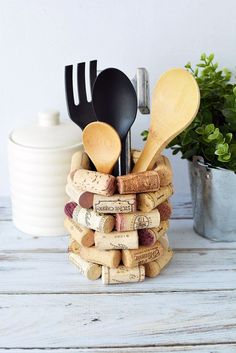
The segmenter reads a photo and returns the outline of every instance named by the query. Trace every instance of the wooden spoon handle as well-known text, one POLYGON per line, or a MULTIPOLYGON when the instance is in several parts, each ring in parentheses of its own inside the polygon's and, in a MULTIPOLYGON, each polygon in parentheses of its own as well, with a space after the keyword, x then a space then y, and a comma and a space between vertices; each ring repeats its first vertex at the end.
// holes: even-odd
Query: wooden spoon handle
POLYGON ((165 142, 159 140, 159 141, 155 139, 150 136, 150 138, 148 138, 140 156, 132 171, 132 173, 140 172, 144 171, 151 170, 155 164, 156 156, 161 153, 165 146, 165 142))

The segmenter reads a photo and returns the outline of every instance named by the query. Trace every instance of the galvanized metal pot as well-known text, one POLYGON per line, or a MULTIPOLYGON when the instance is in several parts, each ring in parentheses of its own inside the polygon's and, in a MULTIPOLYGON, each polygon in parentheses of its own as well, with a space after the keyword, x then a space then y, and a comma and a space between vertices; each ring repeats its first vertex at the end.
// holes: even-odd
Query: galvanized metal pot
POLYGON ((197 156, 193 158, 193 162, 189 162, 190 187, 191 189, 193 209, 194 222, 193 226, 195 231, 202 236, 215 241, 223 241, 225 242, 236 241, 236 175, 234 172, 224 169, 213 168, 205 164, 203 158, 197 156))

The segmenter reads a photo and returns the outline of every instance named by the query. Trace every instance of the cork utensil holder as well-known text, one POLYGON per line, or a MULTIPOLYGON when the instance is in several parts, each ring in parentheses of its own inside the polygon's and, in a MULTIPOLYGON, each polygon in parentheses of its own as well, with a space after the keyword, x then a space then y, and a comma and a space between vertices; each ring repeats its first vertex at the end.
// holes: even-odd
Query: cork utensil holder
MULTIPOLYGON (((71 168, 68 178, 67 193, 71 200, 65 206, 66 217, 64 223, 67 230, 70 235, 69 252, 69 259, 77 268, 82 275, 91 281, 100 278, 105 285, 141 282, 147 277, 157 277, 170 261, 173 255, 172 251, 169 247, 169 242, 167 234, 169 226, 169 220, 172 210, 169 198, 173 193, 171 166, 167 157, 161 156, 156 159, 154 170, 120 176, 116 178, 112 175, 89 170, 89 163, 88 158, 84 152, 84 155, 73 155, 71 168)), ((133 151, 133 161, 139 155, 139 151, 133 151)))

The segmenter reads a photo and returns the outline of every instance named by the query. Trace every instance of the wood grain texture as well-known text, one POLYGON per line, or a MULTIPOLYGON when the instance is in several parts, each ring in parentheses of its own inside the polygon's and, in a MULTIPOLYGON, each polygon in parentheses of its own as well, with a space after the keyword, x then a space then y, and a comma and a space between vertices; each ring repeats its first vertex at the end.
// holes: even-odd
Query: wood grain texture
POLYGON ((173 207, 173 212, 171 218, 174 219, 191 219, 193 218, 192 207, 191 198, 190 194, 186 193, 180 193, 176 192, 171 198, 170 200, 173 207))
POLYGON ((10 198, 8 197, 0 196, 0 221, 3 220, 11 220, 12 218, 11 209, 11 205, 10 198))
POLYGON ((67 253, 68 237, 31 237, 17 230, 11 222, 11 211, 8 198, 0 199, 0 353, 32 351, 36 353, 54 352, 61 353, 71 352, 96 353, 162 353, 186 352, 205 353, 236 353, 236 243, 215 243, 199 236, 192 230, 191 208, 187 197, 173 197, 174 213, 168 232, 171 247, 175 249, 174 259, 161 275, 153 279, 146 279, 143 283, 105 286, 99 281, 89 282, 79 274, 75 267, 70 265, 67 253))
POLYGON ((43 237, 31 236, 24 233, 15 228, 12 221, 0 221, 0 247, 1 251, 12 252, 65 252, 68 246, 68 236, 52 237, 43 237))
MULTIPOLYGON (((218 344, 210 345, 206 344, 206 345, 187 345, 164 347, 166 346, 152 347, 144 347, 146 346, 138 347, 134 347, 118 348, 114 347, 104 348, 59 348, 49 349, 51 348, 34 349, 32 353, 112 353, 172 353, 193 353, 235 353, 236 349, 236 344, 218 344)), ((25 353, 28 351, 24 349, 0 349, 0 353, 7 353, 11 352, 18 353, 25 353)))
POLYGON ((104 286, 100 280, 91 282, 86 279, 69 263, 67 254, 63 253, 0 253, 0 293, 104 293, 136 292, 141 293, 171 291, 193 291, 197 290, 201 291, 225 289, 226 290, 236 290, 236 250, 213 250, 209 251, 201 250, 186 251, 182 250, 176 252, 169 266, 157 278, 149 279, 147 277, 143 283, 131 284, 121 284, 118 286, 104 286))
MULTIPOLYGON (((27 235, 16 229, 11 221, 0 221, 0 247, 1 251, 14 252, 65 252, 68 246, 68 236, 56 237, 34 237, 27 235)), ((170 220, 170 226, 167 232, 170 240, 171 247, 175 249, 220 249, 236 249, 236 242, 232 243, 212 242, 198 235, 193 231, 192 224, 192 220, 170 220)))
POLYGON ((171 293, 123 294, 79 295, 0 295, 1 313, 0 330, 2 334, 0 338, 0 347, 72 347, 96 347, 148 345, 166 345, 208 343, 225 343, 236 340, 236 291, 228 292, 171 293), (198 310, 194 310, 197 306, 198 310))

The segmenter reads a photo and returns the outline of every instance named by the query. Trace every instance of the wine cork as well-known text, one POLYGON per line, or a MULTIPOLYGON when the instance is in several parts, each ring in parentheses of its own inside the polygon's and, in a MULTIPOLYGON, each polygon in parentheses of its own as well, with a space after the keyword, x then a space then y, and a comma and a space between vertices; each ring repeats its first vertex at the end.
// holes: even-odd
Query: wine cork
POLYGON ((71 200, 75 202, 80 206, 84 208, 90 208, 93 206, 93 202, 94 194, 86 191, 82 191, 77 188, 76 187, 73 183, 67 183, 66 188, 66 193, 70 198, 71 200))
POLYGON ((74 172, 73 176, 73 181, 74 183, 80 190, 107 196, 110 196, 114 194, 116 185, 115 184, 115 177, 111 175, 103 173, 81 169, 79 169, 74 172))
MULTIPOLYGON (((173 175, 173 171, 169 160, 166 156, 162 155, 160 156, 158 156, 155 162, 154 169, 155 170, 158 172, 160 180, 160 186, 166 186, 172 183, 173 175)), ((139 150, 133 150, 131 155, 133 164, 137 164, 136 163, 139 158, 141 154, 141 151, 139 150)))
POLYGON ((94 194, 91 193, 91 192, 79 190, 75 185, 71 183, 67 183, 66 186, 66 193, 72 201, 76 202, 79 206, 85 208, 89 208, 93 207, 93 200, 94 194))
POLYGON ((77 169, 90 169, 90 164, 89 159, 86 153, 80 150, 80 151, 75 152, 72 156, 71 161, 70 172, 72 172, 76 170, 77 169))
POLYGON ((102 266, 102 280, 103 284, 118 284, 123 283, 140 282, 144 280, 145 278, 145 269, 143 265, 129 269, 122 265, 119 266, 119 267, 115 269, 106 267, 107 266, 102 266))
POLYGON ((100 276, 101 278, 102 269, 103 268, 99 265, 88 262, 82 259, 78 254, 70 253, 69 254, 69 261, 75 265, 81 274, 85 277, 90 280, 97 280, 100 276))
POLYGON ((97 213, 91 209, 86 209, 79 206, 74 202, 70 202, 65 205, 65 213, 68 217, 73 219, 76 222, 85 227, 101 232, 105 233, 109 233, 113 230, 115 223, 115 219, 113 216, 109 215, 101 215, 97 213))
POLYGON ((71 252, 79 254, 81 246, 80 246, 78 242, 71 237, 70 236, 69 241, 68 251, 71 252))
POLYGON ((169 201, 168 200, 164 202, 157 206, 157 208, 160 214, 160 220, 162 221, 166 221, 171 217, 172 211, 172 207, 169 201))
POLYGON ((135 173, 117 177, 117 184, 118 192, 121 194, 140 193, 144 192, 155 191, 159 189, 160 185, 160 181, 159 177, 158 172, 154 171, 144 171, 146 172, 135 173))
POLYGON ((171 165, 169 160, 166 156, 162 155, 160 156, 159 156, 155 164, 154 169, 156 172, 157 170, 160 180, 160 186, 166 186, 172 183, 173 177, 173 173, 171 165))
POLYGON ((70 235, 69 233, 68 247, 68 251, 70 251, 71 245, 73 244, 74 240, 70 235))
POLYGON ((163 269, 170 261, 173 257, 173 253, 172 249, 168 248, 166 249, 165 250, 163 256, 162 256, 158 259, 156 260, 158 263, 161 269, 163 269))
POLYGON ((131 268, 153 261, 157 259, 162 255, 164 251, 163 247, 158 240, 152 247, 144 247, 142 246, 137 249, 133 250, 122 250, 122 259, 123 263, 126 267, 131 268))
POLYGON ((153 228, 144 229, 138 230, 139 244, 140 245, 146 246, 150 246, 154 245, 157 240, 164 235, 167 230, 169 226, 169 223, 166 221, 161 221, 159 227, 153 228))
POLYGON ((158 227, 160 223, 160 216, 159 211, 156 209, 149 212, 144 212, 138 211, 134 213, 126 214, 117 214, 116 217, 116 230, 119 231, 126 231, 139 229, 150 228, 158 227))
POLYGON ((92 230, 82 226, 77 223, 71 219, 67 217, 66 217, 64 221, 64 225, 68 232, 74 240, 76 240, 78 244, 79 244, 83 246, 89 247, 93 245, 94 245, 94 231, 92 231, 92 230))
POLYGON ((133 164, 136 164, 141 154, 141 150, 132 150, 131 153, 131 159, 133 164))
POLYGON ((174 192, 172 184, 167 185, 169 186, 161 187, 158 191, 154 192, 139 194, 137 196, 137 208, 142 211, 145 212, 149 212, 168 199, 173 193, 174 192))
POLYGON ((171 260, 173 256, 173 251, 170 249, 166 249, 161 257, 160 257, 156 260, 148 263, 144 265, 145 267, 145 275, 148 277, 155 277, 159 275, 161 271, 171 260))
POLYGON ((167 234, 165 234, 161 236, 159 240, 159 241, 162 245, 164 249, 168 249, 169 247, 169 240, 167 234))
POLYGON ((118 232, 114 231, 108 234, 97 232, 95 232, 95 237, 94 235, 96 249, 97 248, 101 250, 120 249, 137 249, 139 244, 138 239, 138 235, 137 231, 118 232))
POLYGON ((80 251, 80 255, 84 260, 98 264, 106 266, 111 268, 115 268, 119 266, 121 259, 121 251, 117 250, 110 250, 108 251, 104 250, 100 250, 94 247, 87 248, 85 247, 81 247, 80 251))
POLYGON ((115 194, 111 196, 95 195, 94 194, 93 203, 93 210, 99 213, 126 213, 135 212, 137 208, 136 205, 136 194, 131 194, 125 195, 115 194))
POLYGON ((73 201, 77 203, 82 207, 87 208, 91 208, 92 206, 93 198, 93 194, 85 191, 83 191, 77 188, 73 182, 73 178, 76 170, 79 169, 90 169, 90 164, 89 159, 86 153, 80 150, 80 151, 75 152, 72 156, 71 161, 70 173, 69 173, 67 178, 66 193, 70 198, 73 201))
MULTIPOLYGON (((161 269, 157 261, 154 261, 150 262, 144 265, 145 267, 145 275, 148 277, 156 277, 161 273, 161 269)), ((162 256, 164 256, 163 254, 162 256)))

